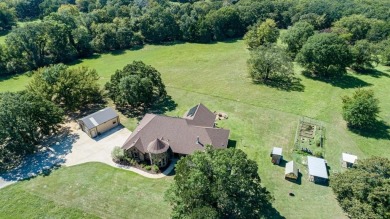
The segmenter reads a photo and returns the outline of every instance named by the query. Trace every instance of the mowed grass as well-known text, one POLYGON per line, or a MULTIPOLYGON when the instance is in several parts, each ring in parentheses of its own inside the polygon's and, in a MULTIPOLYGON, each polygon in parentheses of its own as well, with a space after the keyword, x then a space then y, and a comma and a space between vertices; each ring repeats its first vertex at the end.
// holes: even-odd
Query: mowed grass
MULTIPOLYGON (((271 165, 269 153, 273 146, 283 147, 285 160, 289 161, 293 158, 292 153, 294 137, 299 118, 306 116, 322 121, 326 128, 325 157, 329 164, 331 174, 342 171, 340 163, 341 152, 350 152, 363 158, 375 155, 390 158, 390 142, 387 128, 382 128, 375 137, 365 137, 349 131, 341 116, 341 96, 352 93, 358 86, 373 89, 380 102, 381 111, 380 118, 384 123, 390 124, 390 102, 389 87, 390 79, 388 67, 379 66, 374 74, 361 75, 350 73, 341 80, 330 82, 309 79, 300 74, 302 70, 298 65, 294 67, 304 91, 286 91, 261 85, 253 84, 247 75, 246 62, 249 55, 242 40, 203 45, 190 43, 159 46, 150 45, 138 50, 129 50, 100 55, 75 63, 72 67, 87 66, 96 69, 101 77, 99 81, 103 86, 114 72, 135 60, 141 60, 160 71, 168 92, 179 106, 174 110, 166 114, 174 116, 182 116, 187 109, 201 101, 213 111, 220 111, 228 113, 230 119, 218 122, 218 126, 231 129, 230 139, 236 141, 236 147, 245 151, 249 157, 258 163, 260 176, 264 185, 275 197, 274 205, 281 215, 290 218, 341 218, 345 217, 330 188, 313 184, 307 180, 307 168, 301 164, 300 168, 303 175, 300 185, 284 180, 284 167, 271 165), (288 192, 294 192, 296 197, 289 197, 288 192)), ((23 89, 30 78, 23 76, 0 81, 0 91, 23 89)), ((122 119, 126 127, 133 131, 136 125, 135 119, 122 119)), ((155 191, 160 195, 164 193, 164 189, 155 191)), ((67 189, 65 193, 72 193, 72 189, 67 189)), ((130 177, 128 183, 133 183, 130 177)), ((46 178, 58 177, 54 175, 46 178)))
POLYGON ((104 164, 98 163, 88 163, 72 167, 67 167, 54 171, 49 177, 44 177, 40 176, 34 179, 27 181, 20 182, 0 190, 0 218, 168 218, 171 210, 168 204, 164 200, 162 191, 166 190, 170 183, 171 179, 170 177, 158 180, 154 179, 148 179, 131 172, 114 168, 104 164))

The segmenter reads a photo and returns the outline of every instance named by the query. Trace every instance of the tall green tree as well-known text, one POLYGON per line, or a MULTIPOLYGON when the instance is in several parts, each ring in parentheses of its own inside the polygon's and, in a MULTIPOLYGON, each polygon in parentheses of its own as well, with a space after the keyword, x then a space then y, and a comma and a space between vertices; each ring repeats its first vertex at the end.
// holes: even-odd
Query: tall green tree
POLYGON ((271 197, 263 186, 262 188, 257 165, 254 161, 248 159, 246 154, 239 149, 232 148, 217 150, 207 146, 204 152, 196 152, 179 160, 176 166, 176 173, 173 183, 166 193, 166 199, 170 202, 173 207, 172 218, 259 218, 267 213, 270 208, 271 197))
POLYGON ((297 22, 283 34, 281 38, 283 42, 287 44, 287 50, 291 55, 292 57, 296 57, 295 56, 306 42, 310 36, 314 35, 314 27, 310 24, 307 22, 297 22))
POLYGON ((135 61, 131 64, 127 64, 122 70, 117 70, 111 77, 111 79, 105 86, 109 93, 108 94, 111 99, 119 106, 131 106, 135 108, 142 106, 147 107, 151 106, 154 103, 166 97, 166 93, 165 86, 162 81, 160 73, 156 69, 149 65, 147 65, 140 61, 135 61))
POLYGON ((171 13, 162 7, 156 7, 151 9, 145 14, 140 18, 139 24, 139 28, 146 41, 154 43, 158 43, 177 39, 179 35, 179 27, 175 19, 171 13))
POLYGON ((83 67, 76 69, 71 69, 62 64, 52 66, 39 69, 35 72, 33 78, 27 86, 29 92, 33 93, 55 103, 65 109, 70 110, 78 109, 90 103, 93 103, 101 99, 101 93, 98 81, 99 77, 96 70, 83 67))
POLYGON ((380 48, 379 50, 380 58, 381 56, 380 60, 383 65, 390 66, 390 38, 386 40, 385 40, 378 44, 380 48))
POLYGON ((207 24, 210 31, 211 40, 223 40, 229 38, 238 37, 243 35, 245 29, 241 23, 238 10, 233 7, 223 7, 206 15, 204 23, 207 24))
POLYGON ((334 23, 333 28, 337 30, 335 31, 339 31, 343 32, 344 29, 345 33, 347 34, 344 36, 352 42, 354 42, 358 40, 366 39, 368 33, 371 28, 371 25, 377 20, 367 18, 363 15, 350 15, 352 16, 342 17, 341 19, 334 23))
POLYGON ((351 53, 353 58, 353 62, 351 66, 352 69, 357 70, 362 70, 374 68, 374 64, 378 64, 379 62, 379 58, 375 55, 375 51, 372 45, 366 40, 359 40, 358 42, 357 40, 353 46, 351 46, 351 53))
POLYGON ((377 116, 380 110, 379 107, 379 100, 374 96, 374 92, 371 90, 358 89, 353 93, 352 97, 346 96, 342 97, 343 107, 342 106, 343 112, 343 117, 347 122, 350 127, 357 128, 368 128, 375 124, 377 116))
POLYGON ((2 146, 1 150, 7 150, 18 155, 22 155, 33 152, 37 149, 37 145, 44 137, 53 133, 58 129, 59 125, 63 120, 63 111, 51 102, 41 97, 28 92, 22 91, 24 92, 11 93, 9 92, 1 94, 0 101, 0 141, 2 142, 2 146))
POLYGON ((388 159, 379 157, 372 157, 372 158, 361 160, 352 168, 342 173, 338 173, 331 176, 331 186, 340 204, 340 205, 350 218, 373 219, 390 218, 390 206, 389 202, 390 192, 390 162, 388 159))
POLYGON ((16 13, 14 9, 9 7, 6 3, 2 2, 0 2, 0 31, 9 30, 13 27, 11 26, 16 26, 16 13))
POLYGON ((248 67, 249 74, 254 82, 259 83, 267 83, 274 80, 279 81, 290 81, 294 73, 292 60, 289 57, 284 51, 283 49, 273 46, 261 46, 256 49, 251 51, 250 58, 247 63, 248 67))
POLYGON ((304 45, 296 57, 296 61, 302 66, 306 68, 312 73, 316 75, 328 77, 334 76, 346 73, 346 67, 352 63, 352 57, 348 46, 344 40, 337 35, 333 33, 319 33, 321 34, 316 34, 310 37, 304 45))
POLYGON ((279 30, 274 20, 270 19, 266 19, 264 22, 258 23, 254 26, 245 34, 244 39, 249 48, 256 48, 262 45, 264 45, 276 42, 279 36, 279 30))

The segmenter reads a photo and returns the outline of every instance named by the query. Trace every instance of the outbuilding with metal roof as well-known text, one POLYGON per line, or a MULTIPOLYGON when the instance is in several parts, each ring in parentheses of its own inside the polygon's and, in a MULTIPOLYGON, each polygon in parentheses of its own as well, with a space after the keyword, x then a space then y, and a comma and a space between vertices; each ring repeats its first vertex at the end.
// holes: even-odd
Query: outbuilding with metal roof
POLYGON ((119 117, 115 110, 109 107, 108 107, 94 113, 80 119, 78 121, 79 124, 81 129, 91 137, 93 138, 119 125, 120 122, 119 117))

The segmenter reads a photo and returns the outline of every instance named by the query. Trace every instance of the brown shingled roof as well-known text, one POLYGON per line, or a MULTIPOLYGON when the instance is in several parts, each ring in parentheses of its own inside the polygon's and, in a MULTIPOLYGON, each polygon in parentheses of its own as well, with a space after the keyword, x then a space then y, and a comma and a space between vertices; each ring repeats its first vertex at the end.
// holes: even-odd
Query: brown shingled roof
POLYGON ((215 119, 216 119, 216 115, 210 111, 207 107, 200 103, 192 108, 184 114, 183 118, 187 120, 190 125, 208 127, 214 127, 215 119))
POLYGON ((157 139, 161 139, 168 144, 174 153, 186 154, 190 154, 197 150, 203 150, 207 144, 211 144, 216 148, 226 148, 227 146, 229 134, 229 130, 222 129, 213 127, 215 119, 215 115, 209 111, 206 107, 201 104, 199 104, 195 113, 194 114, 194 118, 196 121, 197 126, 190 123, 188 118, 179 118, 150 114, 146 114, 132 134, 131 134, 122 147, 124 149, 128 149, 132 147, 137 147, 142 152, 147 152, 149 144, 157 139), (210 121, 202 120, 207 117, 212 120, 210 121), (209 112, 213 115, 212 119, 208 112, 209 112), (205 126, 198 126, 202 123, 205 126), (199 137, 199 143, 197 140, 199 137))
POLYGON ((169 149, 169 145, 168 143, 157 138, 157 139, 153 140, 155 141, 150 142, 147 148, 147 151, 151 153, 158 154, 165 152, 169 149))

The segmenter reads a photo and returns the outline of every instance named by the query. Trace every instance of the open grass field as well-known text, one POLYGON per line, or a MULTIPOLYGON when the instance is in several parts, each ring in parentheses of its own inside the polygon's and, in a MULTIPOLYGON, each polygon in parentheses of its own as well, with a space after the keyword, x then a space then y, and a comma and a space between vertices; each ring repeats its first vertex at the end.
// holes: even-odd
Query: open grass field
MULTIPOLYGON (((209 44, 177 44, 161 46, 150 45, 138 50, 129 50, 100 55, 74 63, 74 67, 83 65, 96 69, 101 77, 100 81, 102 85, 107 82, 114 71, 135 60, 141 60, 160 71, 168 93, 178 105, 176 109, 166 114, 174 116, 182 116, 187 109, 202 101, 210 110, 226 112, 230 119, 219 122, 218 126, 232 130, 230 139, 236 141, 236 147, 245 151, 249 157, 258 163, 260 176, 264 185, 275 197, 274 206, 285 218, 344 218, 345 216, 334 197, 332 190, 328 187, 313 184, 307 180, 307 168, 302 165, 300 167, 303 176, 300 183, 296 184, 284 180, 284 167, 271 165, 269 154, 273 146, 283 147, 284 159, 288 161, 292 159, 294 138, 299 118, 306 116, 321 121, 326 129, 325 138, 325 158, 330 166, 330 174, 342 171, 340 160, 342 152, 350 152, 362 158, 376 155, 390 158, 390 146, 389 128, 385 123, 390 124, 390 73, 388 67, 379 66, 375 72, 363 75, 350 73, 340 80, 326 82, 305 77, 300 74, 302 70, 299 66, 295 66, 296 73, 301 80, 296 90, 287 91, 261 85, 253 84, 247 75, 246 62, 249 55, 242 40, 209 44), (361 135, 349 131, 341 115, 341 96, 352 93, 357 87, 372 88, 380 101, 381 112, 380 119, 384 122, 377 130, 361 135), (295 193, 295 198, 287 195, 291 191, 295 193)), ((24 75, 0 81, 0 91, 23 89, 29 80, 28 76, 24 75)), ((19 183, 3 190, 28 189, 36 181, 19 183)), ((135 128, 137 122, 133 119, 122 120, 130 130, 135 128)), ((127 182, 121 182, 125 187, 140 179, 131 174, 127 182)), ((104 202, 109 206, 117 204, 115 200, 121 201, 122 195, 104 202)), ((62 174, 61 170, 46 178, 55 180, 62 174)), ((62 191, 66 196, 74 193, 73 188, 67 188, 62 191)), ((84 172, 88 165, 75 167, 84 172)), ((164 189, 160 188, 154 195, 162 195, 164 189)), ((79 194, 81 199, 91 199, 85 194, 79 194)), ((92 203, 99 203, 103 200, 91 200, 92 203)), ((55 185, 61 190, 63 185, 59 183, 55 185)), ((149 207, 151 215, 156 212, 149 207)), ((63 171, 71 171, 71 167, 63 171)), ((133 211, 129 211, 129 215, 133 215, 133 211)), ((161 215, 162 219, 168 215, 161 215)))
POLYGON ((90 163, 67 168, 62 168, 53 172, 50 176, 46 177, 41 176, 31 180, 20 182, 15 185, 0 190, 0 218, 168 218, 170 213, 170 208, 168 203, 164 202, 163 195, 160 191, 164 191, 169 185, 171 177, 158 180, 152 179, 148 179, 131 172, 114 168, 104 164, 98 163, 90 163))

